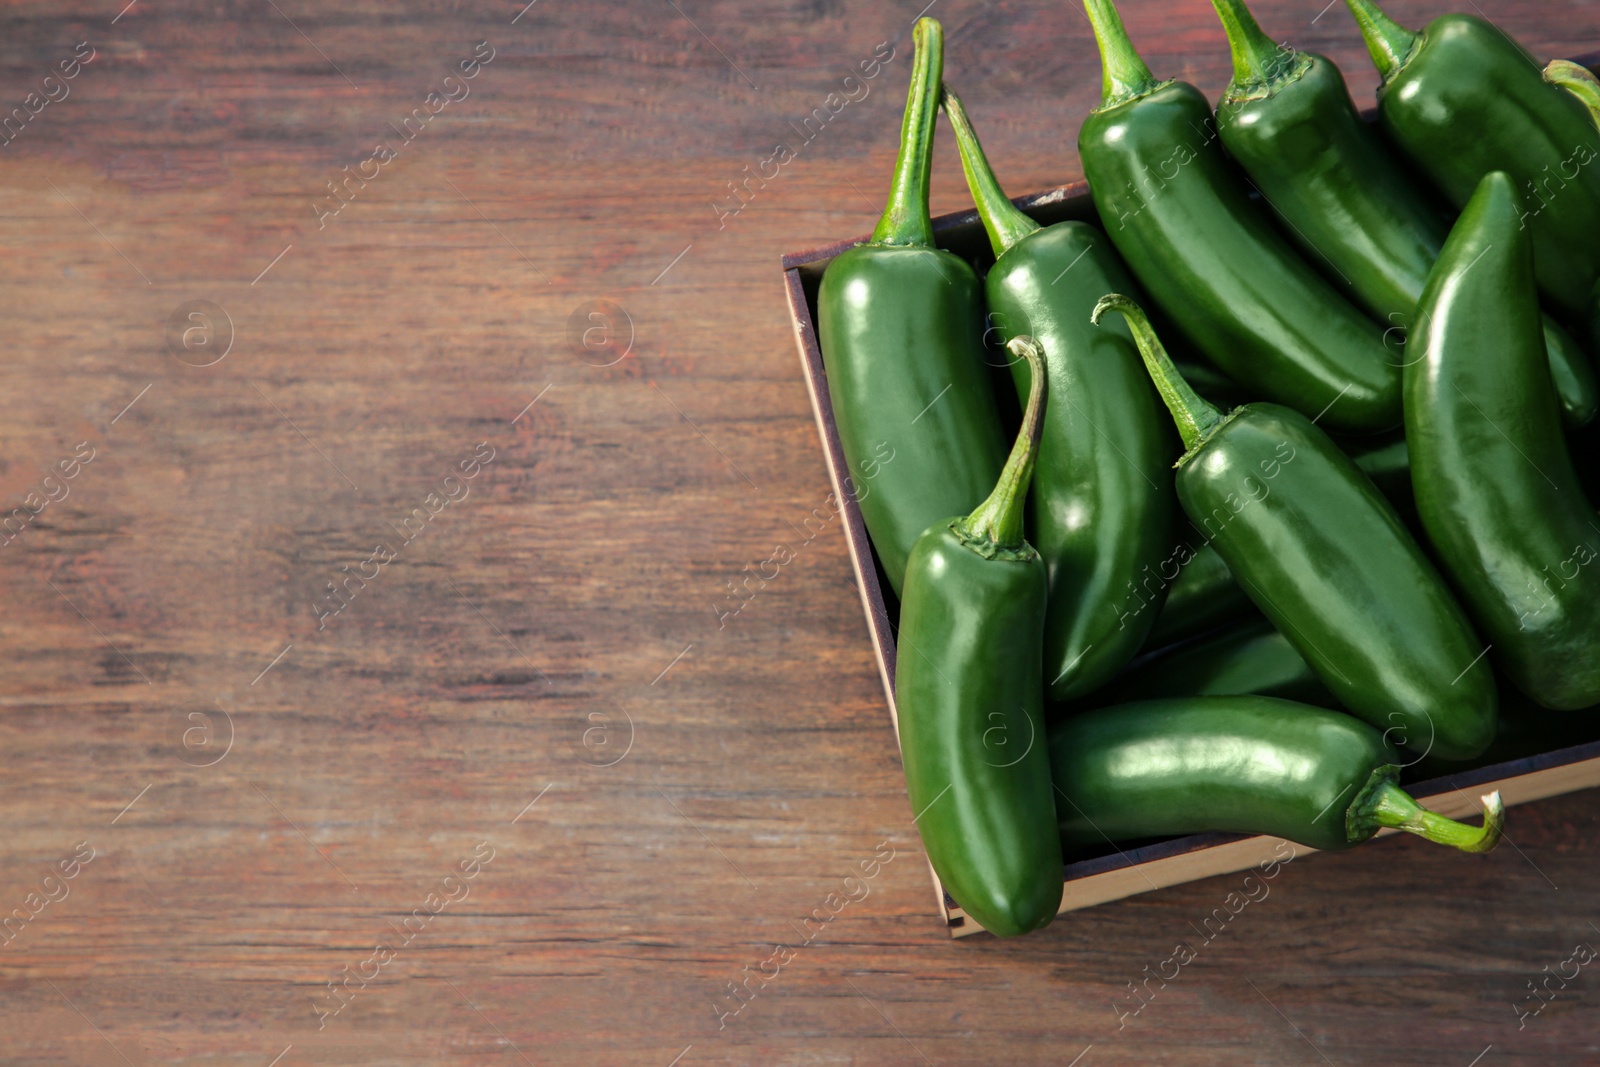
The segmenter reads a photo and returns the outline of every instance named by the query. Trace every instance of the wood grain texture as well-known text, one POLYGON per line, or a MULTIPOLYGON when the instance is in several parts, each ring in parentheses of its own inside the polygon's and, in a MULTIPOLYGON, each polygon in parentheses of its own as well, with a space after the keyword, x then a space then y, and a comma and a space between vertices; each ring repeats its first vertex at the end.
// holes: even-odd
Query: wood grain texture
MULTIPOLYGON (((42 506, 0 550, 5 687, 0 692, 0 918, 22 908, 0 950, 0 1062, 10 1065, 595 1064, 1067 1064, 1180 1064, 1593 1062, 1600 1055, 1587 970, 1518 1030, 1528 986, 1600 936, 1593 793, 1516 810, 1510 847, 1476 860, 1404 840, 1295 862, 1133 1018, 1116 1009, 1237 886, 1226 876, 1087 911, 1022 942, 949 941, 937 917, 840 530, 823 520, 828 485, 790 333, 778 256, 870 229, 894 148, 914 4, 817 3, 261 3, 8 3, 0 19, 0 115, 18 105, 84 40, 96 56, 0 150, 0 273, 8 308, 0 373, 0 497, 8 509, 42 506), (883 41, 896 58, 733 218, 713 206, 883 41), (197 299, 225 309, 233 347, 213 365, 168 341, 173 312, 197 299), (633 347, 612 366, 571 338, 600 299, 626 309, 633 347), (494 58, 407 143, 396 129, 483 40, 494 58), (316 204, 382 140, 395 154, 320 228, 316 204), (720 629, 728 588, 783 543, 796 556, 720 629), (328 583, 365 568, 375 576, 318 629, 328 583), (377 970, 338 1014, 318 1023, 330 982, 377 970), (840 904, 882 841, 894 850, 861 899, 840 904), (494 454, 470 482, 444 482, 482 441, 494 454), (748 980, 754 997, 718 1028, 730 984, 748 980), (775 977, 755 979, 779 942, 793 947, 775 977), (58 477, 82 441, 95 458, 58 477)), ((1098 83, 1087 26, 1071 3, 942 0, 949 64, 1008 188, 1020 192, 1076 180, 1075 129, 1098 83)), ((1128 18, 1153 67, 1217 92, 1227 77, 1221 35, 1204 0, 1127 0, 1128 18)), ((1373 84, 1349 15, 1315 1, 1260 0, 1267 31, 1338 59, 1364 101, 1373 84)), ((1580 2, 1479 2, 1541 56, 1600 46, 1600 8, 1580 2)), ((967 202, 948 137, 939 142, 934 211, 967 202)), ((1394 0, 1394 14, 1415 24, 1433 8, 1394 0)))

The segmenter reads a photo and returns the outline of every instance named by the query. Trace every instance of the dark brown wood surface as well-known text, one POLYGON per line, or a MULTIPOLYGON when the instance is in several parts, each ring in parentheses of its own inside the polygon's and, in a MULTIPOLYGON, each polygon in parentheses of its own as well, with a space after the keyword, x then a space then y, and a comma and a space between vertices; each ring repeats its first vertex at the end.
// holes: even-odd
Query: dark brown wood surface
MULTIPOLYGON (((787 319, 778 256, 868 230, 887 185, 917 3, 353 3, 33 2, 0 10, 0 114, 23 108, 0 149, 0 272, 6 308, 0 390, 4 682, 0 711, 0 1063, 21 1065, 588 1064, 1555 1064, 1600 1062, 1595 972, 1570 961, 1600 941, 1600 825, 1593 792, 1515 810, 1510 847, 1473 859, 1405 839, 1295 861, 1225 926, 1213 919, 1242 878, 1217 878, 1086 911, 1021 942, 950 941, 938 917, 838 527, 787 319), (1131 986, 1164 969, 1181 940, 1201 947, 1137 1014, 1131 986), (798 150, 776 178, 731 192, 781 141, 798 150), (855 96, 802 144, 801 121, 836 91, 855 96), (842 84, 885 41, 895 52, 874 79, 842 84), (475 78, 445 82, 482 41, 475 78)), ((1099 85, 1087 24, 1071 2, 941 0, 949 65, 1008 188, 1018 193, 1079 178, 1074 132, 1099 85)), ((1128 18, 1153 67, 1217 92, 1227 78, 1222 38, 1205 0, 1126 0, 1128 18)), ((1543 57, 1600 48, 1600 7, 1579 1, 1480 0, 1485 13, 1543 57)), ((1268 32, 1336 57, 1365 102, 1375 80, 1342 4, 1260 0, 1268 32)), ((934 210, 956 210, 965 197, 948 136, 939 143, 934 210)), ((1436 8, 1395 0, 1395 14, 1417 24, 1436 8)))

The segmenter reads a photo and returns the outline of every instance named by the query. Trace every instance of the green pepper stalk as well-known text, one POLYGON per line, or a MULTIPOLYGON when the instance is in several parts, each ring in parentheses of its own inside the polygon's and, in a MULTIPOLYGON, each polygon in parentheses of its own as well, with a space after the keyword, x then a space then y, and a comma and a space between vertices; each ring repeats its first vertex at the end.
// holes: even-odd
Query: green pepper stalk
POLYGON ((1503 833, 1504 811, 1502 799, 1498 790, 1484 797, 1484 821, 1481 827, 1465 825, 1422 807, 1397 784, 1397 768, 1389 767, 1375 770, 1368 786, 1346 812, 1347 835, 1355 841, 1386 827, 1401 829, 1435 843, 1446 845, 1468 853, 1486 853, 1497 845, 1503 833))
MULTIPOLYGON (((1243 0, 1211 0, 1228 35, 1235 73, 1215 113, 1222 142, 1284 224, 1284 231, 1343 293, 1398 336, 1404 333, 1449 230, 1437 205, 1356 110, 1341 72, 1329 59, 1277 45, 1262 31, 1243 0)), ((1563 420, 1572 428, 1586 424, 1600 409, 1600 391, 1593 360, 1561 326, 1547 316, 1545 328, 1551 373, 1561 402, 1563 420)))
MULTIPOLYGON (((1050 581, 1044 644, 1044 678, 1051 701, 1066 702, 1087 695, 1109 679, 1135 655, 1157 615, 1160 594, 1135 596, 1146 575, 1156 573, 1171 547, 1174 513, 1170 471, 1171 430, 1153 387, 1136 362, 1130 335, 1120 323, 1103 328, 1091 325, 1088 315, 1100 295, 1132 284, 1105 235, 1085 222, 1068 221, 1042 228, 1005 197, 959 98, 946 88, 943 105, 956 136, 967 181, 997 258, 984 283, 992 320, 1004 339, 1031 335, 1043 350, 1052 399, 1043 410, 1038 466, 1032 482, 1029 539, 1043 558, 1050 581)), ((1010 367, 1020 401, 1025 402, 1035 375, 1019 360, 1010 367)))
POLYGON ((1025 504, 1034 470, 1041 433, 1047 375, 1042 352, 1031 337, 1020 337, 1008 343, 1008 351, 1029 369, 1030 383, 1022 423, 1010 454, 994 489, 978 508, 964 518, 957 519, 953 527, 962 540, 988 559, 1002 553, 1015 553, 1022 557, 1035 555, 1025 538, 1025 504))
POLYGON ((1453 229, 1418 308, 1424 328, 1415 342, 1416 360, 1405 369, 1407 432, 1418 511, 1436 555, 1474 621, 1492 645, 1495 665, 1535 701, 1553 709, 1576 710, 1600 702, 1600 526, 1582 488, 1554 411, 1554 398, 1539 356, 1538 306, 1529 233, 1521 224, 1523 206, 1508 174, 1496 172, 1486 176, 1453 229))
POLYGON ((1553 60, 1544 68, 1543 75, 1544 80, 1565 89, 1587 108, 1595 122, 1600 126, 1600 81, 1585 67, 1567 60, 1553 60))
POLYGON ((941 93, 941 106, 950 122, 956 137, 964 175, 979 215, 990 238, 992 249, 998 259, 1042 228, 1039 224, 1019 209, 1005 194, 989 163, 980 141, 960 98, 946 84, 941 93))
POLYGON ((900 144, 886 207, 872 234, 872 243, 883 245, 932 246, 933 238, 928 195, 943 62, 943 29, 935 19, 918 19, 913 32, 915 51, 914 66, 903 118, 900 144))
POLYGON ((1084 0, 1099 45, 1104 71, 1104 101, 1085 121, 1079 135, 1080 154, 1099 215, 1111 239, 1153 301, 1196 348, 1249 392, 1324 419, 1334 429, 1359 434, 1383 432, 1400 424, 1399 372, 1385 344, 1383 330, 1339 293, 1280 234, 1262 206, 1251 201, 1218 140, 1211 108, 1201 91, 1184 82, 1157 82, 1133 47, 1111 0, 1084 0))
POLYGON ((909 797, 929 860, 948 893, 975 922, 996 935, 1013 936, 1047 925, 1060 907, 1063 872, 1044 733, 1042 650, 1047 588, 1045 564, 1023 536, 1026 500, 1041 430, 1048 371, 1038 345, 1024 336, 1011 340, 1007 349, 1029 366, 1032 378, 1023 425, 994 491, 969 515, 933 522, 916 542, 907 565, 897 647, 895 686, 900 741, 909 797))
POLYGON ((1537 62, 1488 21, 1459 13, 1437 17, 1419 34, 1395 24, 1373 0, 1347 0, 1383 79, 1378 94, 1380 124, 1389 138, 1455 207, 1463 209, 1485 174, 1506 171, 1524 197, 1524 222, 1532 232, 1540 287, 1556 311, 1574 321, 1589 315, 1592 292, 1600 275, 1600 198, 1600 135, 1575 99, 1541 79, 1537 62))
POLYGON ((1058 724, 1050 738, 1052 771, 1059 789, 1059 830, 1067 854, 1103 848, 1110 842, 1199 832, 1232 832, 1271 835, 1323 851, 1345 849, 1366 841, 1383 828, 1396 828, 1469 853, 1488 852, 1501 839, 1505 810, 1498 791, 1484 797, 1483 825, 1475 828, 1429 811, 1398 786, 1397 751, 1376 729, 1341 713, 1268 697, 1248 696, 1201 696, 1124 704, 1083 713, 1058 724))
POLYGON ((899 594, 909 551, 927 525, 950 514, 968 513, 990 492, 1006 458, 1007 440, 996 405, 983 339, 986 323, 980 282, 964 259, 934 247, 928 207, 928 185, 943 60, 943 34, 938 22, 924 17, 914 26, 915 56, 900 147, 887 206, 870 242, 848 249, 827 266, 818 291, 818 337, 827 374, 829 402, 848 469, 842 473, 841 493, 859 496, 860 511, 888 583, 899 594), (870 488, 862 491, 857 483, 870 476, 870 488))
POLYGON ((1098 43, 1103 69, 1101 111, 1137 100, 1170 83, 1156 79, 1131 42, 1113 0, 1084 0, 1087 15, 1098 43))
POLYGON ((1314 61, 1312 56, 1278 44, 1265 34, 1242 0, 1212 0, 1228 39, 1234 73, 1223 99, 1224 105, 1234 99, 1241 101, 1271 94, 1287 83, 1304 75, 1314 61))
POLYGON ((1408 30, 1392 20, 1381 8, 1368 0, 1352 0, 1349 6, 1380 76, 1380 86, 1385 87, 1407 64, 1422 42, 1423 35, 1408 30))
POLYGON ((1166 400, 1189 450, 1177 462, 1177 495, 1192 524, 1204 531, 1250 599, 1292 643, 1342 705, 1359 718, 1400 735, 1409 748, 1454 759, 1471 758, 1488 745, 1495 730, 1496 694, 1484 647, 1441 577, 1374 484, 1310 419, 1279 405, 1253 402, 1224 416, 1183 382, 1139 306, 1115 293, 1100 300, 1095 318, 1115 309, 1131 322, 1147 370, 1166 400))
POLYGON ((1186 449, 1185 459, 1200 447, 1226 419, 1215 406, 1200 397, 1177 371, 1146 315, 1130 298, 1120 294, 1108 294, 1098 301, 1091 315, 1091 321, 1098 325, 1106 311, 1115 310, 1126 319, 1148 372, 1174 420, 1186 449))

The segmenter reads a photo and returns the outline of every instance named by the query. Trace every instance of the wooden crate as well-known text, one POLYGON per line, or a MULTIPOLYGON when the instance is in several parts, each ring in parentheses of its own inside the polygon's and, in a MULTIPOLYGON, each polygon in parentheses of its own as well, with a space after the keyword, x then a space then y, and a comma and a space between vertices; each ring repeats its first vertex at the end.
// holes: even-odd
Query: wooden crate
MULTIPOLYGON (((835 496, 843 510, 845 532, 890 713, 898 732, 894 685, 896 654, 894 627, 884 593, 885 582, 856 501, 847 484, 848 468, 835 424, 816 329, 816 293, 823 271, 835 256, 868 238, 863 237, 812 251, 785 255, 782 261, 795 336, 835 496)), ((1274 858, 1283 859, 1279 839, 1239 834, 1195 834, 1066 864, 1059 914, 1206 877, 1245 870, 1274 858)), ((1600 784, 1600 741, 1442 778, 1408 784, 1408 790, 1434 810, 1454 818, 1471 818, 1479 812, 1479 797, 1499 788, 1507 807, 1600 784)), ((1071 219, 1100 224, 1085 182, 1019 198, 1014 202, 1043 226, 1071 219)), ((974 210, 933 219, 937 245, 983 266, 993 261, 988 239, 974 210)), ((934 873, 934 890, 952 938, 982 931, 944 891, 934 873)), ((1296 856, 1315 851, 1295 844, 1296 856)))

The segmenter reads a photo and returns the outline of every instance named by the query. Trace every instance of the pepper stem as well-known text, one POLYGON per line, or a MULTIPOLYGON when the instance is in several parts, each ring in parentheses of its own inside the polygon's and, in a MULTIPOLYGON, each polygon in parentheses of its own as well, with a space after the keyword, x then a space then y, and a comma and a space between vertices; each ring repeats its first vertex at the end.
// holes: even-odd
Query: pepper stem
POLYGON ((872 235, 872 243, 886 245, 931 246, 933 241, 929 204, 929 193, 933 146, 943 66, 943 27, 935 19, 924 17, 917 21, 913 30, 914 56, 911 78, 903 120, 901 140, 886 207, 872 235))
POLYGON ((1279 45, 1266 35, 1242 0, 1211 0, 1226 33, 1232 56, 1235 84, 1241 87, 1266 84, 1287 67, 1285 60, 1293 57, 1294 52, 1279 45))
POLYGON ((993 172, 959 97, 946 86, 941 95, 942 105, 955 133, 964 174, 979 215, 989 235, 993 251, 997 257, 1041 227, 1019 209, 1006 197, 993 172))
POLYGON ((1371 55, 1385 85, 1402 69, 1421 35, 1405 29, 1396 23, 1372 0, 1345 0, 1356 20, 1371 55))
POLYGON ((1352 842, 1364 841, 1381 827, 1397 828, 1434 842, 1471 853, 1484 853, 1494 848, 1502 836, 1504 825, 1504 806, 1498 790, 1481 798, 1484 806, 1483 823, 1477 827, 1455 821, 1423 807, 1395 783, 1400 768, 1390 765, 1375 770, 1346 813, 1347 835, 1352 842))
POLYGON ((1008 343, 1007 348, 1013 357, 1026 359, 1029 365, 1031 382, 1022 424, 1010 454, 992 493, 972 514, 956 523, 957 531, 963 539, 988 543, 1001 550, 1016 550, 1025 546, 1025 506, 1042 426, 1042 414, 1046 389, 1046 372, 1041 348, 1032 337, 1019 336, 1008 343))
POLYGON ((1600 82, 1590 70, 1576 63, 1565 60, 1554 60, 1545 67, 1543 75, 1545 81, 1564 88, 1587 107, 1594 121, 1600 127, 1600 82))
POLYGON ((1175 421, 1186 449, 1191 451, 1198 447, 1223 420, 1222 412, 1197 394, 1177 370, 1142 309, 1128 297, 1118 294, 1110 294, 1101 298, 1092 312, 1091 321, 1098 326, 1107 310, 1120 312, 1127 321, 1148 373, 1175 421))
POLYGON ((1097 42, 1103 67, 1103 95, 1101 110, 1146 94, 1160 85, 1132 44, 1122 20, 1112 0, 1084 0, 1085 9, 1097 42))

